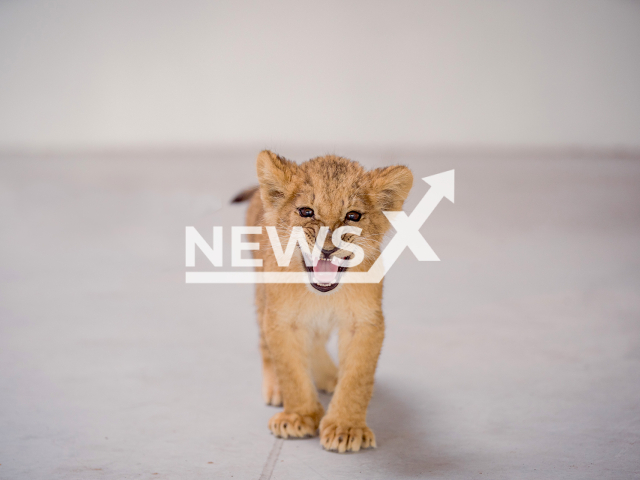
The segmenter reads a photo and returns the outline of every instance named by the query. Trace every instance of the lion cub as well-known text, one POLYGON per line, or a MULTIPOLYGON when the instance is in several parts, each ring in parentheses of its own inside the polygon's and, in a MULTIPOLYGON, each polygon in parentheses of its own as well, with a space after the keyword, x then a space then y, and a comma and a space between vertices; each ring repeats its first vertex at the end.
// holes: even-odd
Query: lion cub
POLYGON ((261 335, 260 345, 263 363, 263 398, 268 405, 284 405, 283 411, 274 415, 268 423, 273 435, 284 438, 314 436, 319 428, 321 444, 325 449, 343 452, 376 446, 375 434, 366 425, 366 411, 372 394, 375 371, 384 335, 384 319, 381 307, 382 284, 341 283, 340 278, 352 271, 366 272, 380 254, 380 244, 390 225, 382 211, 400 211, 413 183, 412 173, 405 166, 394 166, 367 171, 356 162, 332 155, 312 159, 299 165, 269 151, 262 151, 257 158, 258 188, 240 193, 234 202, 250 200, 246 225, 263 227, 261 235, 249 235, 249 241, 260 243, 260 250, 254 251, 254 257, 263 261, 258 271, 272 272, 289 271, 308 272, 309 283, 256 284, 256 303, 261 335), (319 258, 305 259, 298 243, 287 268, 279 266, 265 230, 266 226, 275 226, 284 249, 294 226, 302 228, 311 252, 323 227, 328 233, 322 245, 318 244, 319 258), (353 251, 335 248, 330 233, 343 226, 359 227, 361 234, 347 233, 341 238, 362 248, 365 256, 359 265, 347 268, 344 263, 353 258, 353 251), (339 369, 335 365, 324 347, 333 328, 339 331, 339 369), (334 393, 326 415, 318 399, 316 388, 334 393))

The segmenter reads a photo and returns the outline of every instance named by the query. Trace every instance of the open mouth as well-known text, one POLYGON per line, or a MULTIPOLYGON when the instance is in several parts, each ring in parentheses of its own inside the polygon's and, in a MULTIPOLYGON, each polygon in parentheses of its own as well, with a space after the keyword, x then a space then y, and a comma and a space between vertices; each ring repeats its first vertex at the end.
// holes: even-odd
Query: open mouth
POLYGON ((312 261, 313 266, 308 266, 306 261, 305 266, 308 273, 312 287, 323 293, 328 292, 336 288, 339 284, 342 275, 348 268, 341 265, 347 261, 348 257, 342 258, 336 256, 328 258, 321 257, 312 261))

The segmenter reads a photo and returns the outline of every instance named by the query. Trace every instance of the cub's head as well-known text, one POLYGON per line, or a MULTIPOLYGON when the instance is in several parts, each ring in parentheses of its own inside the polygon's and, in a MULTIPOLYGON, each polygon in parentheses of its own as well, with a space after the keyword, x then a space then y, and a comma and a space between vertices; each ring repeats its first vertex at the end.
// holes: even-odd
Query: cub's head
POLYGON ((381 242, 390 225, 382 211, 400 211, 412 186, 413 178, 411 171, 405 166, 393 166, 367 171, 357 162, 331 155, 314 158, 299 165, 269 151, 262 151, 257 158, 257 170, 260 186, 260 193, 265 212, 263 225, 276 227, 283 249, 287 244, 294 227, 301 227, 309 249, 305 254, 298 245, 290 264, 290 269, 308 271, 312 288, 320 292, 329 292, 339 286, 341 274, 348 269, 356 271, 367 271, 379 255, 381 242), (340 236, 343 241, 358 246, 361 250, 342 245, 335 246, 332 240, 333 233, 341 227, 353 227, 340 236), (358 265, 353 265, 359 258, 363 252, 365 256, 358 265))

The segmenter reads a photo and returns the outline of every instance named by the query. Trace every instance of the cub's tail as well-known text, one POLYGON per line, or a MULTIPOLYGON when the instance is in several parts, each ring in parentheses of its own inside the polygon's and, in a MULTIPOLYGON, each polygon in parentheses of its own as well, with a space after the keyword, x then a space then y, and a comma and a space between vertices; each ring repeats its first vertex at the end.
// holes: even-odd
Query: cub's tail
POLYGON ((255 187, 248 188, 242 191, 235 196, 231 201, 231 203, 239 203, 244 202, 250 200, 254 193, 258 191, 259 187, 257 186, 253 186, 255 187))

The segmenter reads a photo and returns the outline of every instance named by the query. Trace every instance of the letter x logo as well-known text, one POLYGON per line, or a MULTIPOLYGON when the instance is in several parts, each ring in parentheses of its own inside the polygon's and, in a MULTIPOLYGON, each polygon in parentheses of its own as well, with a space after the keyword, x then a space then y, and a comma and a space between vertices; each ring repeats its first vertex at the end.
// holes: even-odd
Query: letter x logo
POLYGON ((405 248, 409 248, 419 261, 439 261, 438 257, 419 231, 422 226, 444 196, 454 203, 454 169, 438 174, 421 179, 431 186, 409 217, 404 211, 383 212, 397 232, 371 268, 368 273, 369 281, 379 280, 386 274, 405 248))

